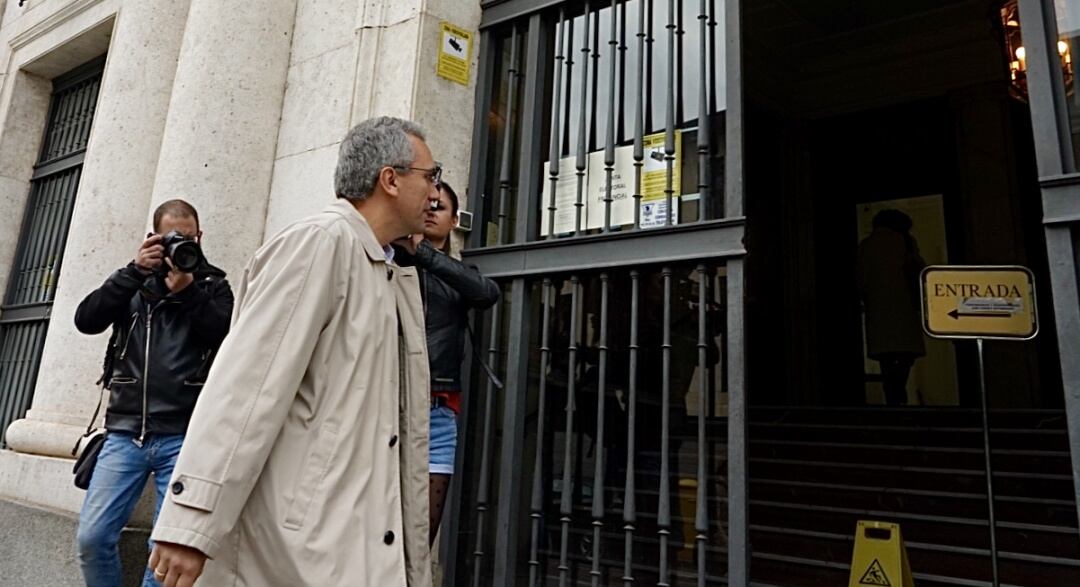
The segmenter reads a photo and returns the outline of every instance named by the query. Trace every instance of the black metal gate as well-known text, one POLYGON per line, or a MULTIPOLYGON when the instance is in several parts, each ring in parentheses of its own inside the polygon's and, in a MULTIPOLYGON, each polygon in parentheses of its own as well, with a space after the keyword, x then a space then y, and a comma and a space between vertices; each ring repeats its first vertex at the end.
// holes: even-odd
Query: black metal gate
POLYGON ((741 104, 737 1, 669 0, 546 1, 508 0, 485 2, 469 195, 476 220, 465 257, 503 285, 503 300, 481 322, 483 355, 505 376, 502 391, 476 369, 468 376, 452 514, 444 531, 449 543, 444 560, 448 585, 746 584, 745 392, 743 358, 743 221, 741 104))
POLYGON ((56 79, 41 152, 33 174, 18 245, 3 304, 0 308, 0 435, 13 420, 24 416, 31 403, 78 186, 103 72, 104 59, 100 58, 56 79))

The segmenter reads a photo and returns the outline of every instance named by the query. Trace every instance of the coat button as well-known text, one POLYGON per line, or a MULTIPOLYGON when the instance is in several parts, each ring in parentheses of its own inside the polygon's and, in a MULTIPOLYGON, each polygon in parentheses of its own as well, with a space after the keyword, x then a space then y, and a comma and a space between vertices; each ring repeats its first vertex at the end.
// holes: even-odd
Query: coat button
POLYGON ((397 444, 398 440, 398 435, 394 435, 390 438, 389 443, 389 447, 393 447, 397 444))
POLYGON ((172 484, 171 489, 172 493, 176 495, 181 494, 184 490, 184 486, 182 482, 178 481, 172 484))
POLYGON ((395 539, 395 534, 391 531, 387 531, 384 535, 383 540, 386 545, 392 545, 395 539))

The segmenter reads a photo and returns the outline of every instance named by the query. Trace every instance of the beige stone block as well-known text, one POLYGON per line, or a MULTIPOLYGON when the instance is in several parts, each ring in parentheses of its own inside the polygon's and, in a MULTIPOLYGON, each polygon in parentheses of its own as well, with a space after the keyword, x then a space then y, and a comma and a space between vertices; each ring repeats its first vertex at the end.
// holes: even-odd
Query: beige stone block
POLYGON ((365 0, 360 15, 359 27, 366 28, 389 27, 414 18, 420 14, 425 0, 365 0))
POLYGON ((326 206, 334 201, 333 177, 337 159, 339 144, 335 144, 282 159, 276 162, 266 222, 264 241, 295 221, 320 211, 326 206))
POLYGON ((415 18, 384 28, 366 28, 359 31, 359 54, 352 125, 372 117, 386 115, 407 118, 411 117, 414 98, 415 82, 418 71, 416 60, 417 54, 417 38, 420 19, 415 18))
MULTIPOLYGON (((81 508, 85 493, 74 486, 72 473, 73 459, 24 454, 8 450, 0 450, 0 496, 22 502, 77 514, 81 508)), ((149 528, 152 523, 156 496, 150 479, 144 490, 142 497, 129 521, 128 526, 149 528)))
POLYGON ((0 133, 0 176, 16 179, 29 179, 38 155, 48 112, 52 87, 51 82, 44 78, 23 72, 17 72, 11 81, 12 85, 7 96, 7 107, 0 133))
POLYGON ((296 64, 339 48, 353 45, 359 4, 356 0, 306 0, 298 3, 291 56, 291 64, 296 64))
POLYGON ((278 137, 277 155, 278 159, 339 142, 349 127, 349 113, 353 67, 355 61, 354 46, 350 44, 323 54, 290 67, 281 117, 281 125, 278 137))

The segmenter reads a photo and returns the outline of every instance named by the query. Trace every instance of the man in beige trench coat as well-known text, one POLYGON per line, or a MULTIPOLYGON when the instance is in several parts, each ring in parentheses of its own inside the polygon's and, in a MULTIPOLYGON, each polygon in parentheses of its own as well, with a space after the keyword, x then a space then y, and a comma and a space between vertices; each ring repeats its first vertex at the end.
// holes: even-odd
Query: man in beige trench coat
POLYGON ((321 213, 295 223, 271 239, 253 256, 238 287, 231 335, 225 340, 199 399, 152 537, 156 543, 149 566, 166 587, 208 586, 423 586, 431 583, 428 541, 428 366, 421 300, 415 270, 393 265, 390 241, 423 230, 426 211, 437 198, 441 172, 416 124, 384 116, 353 127, 342 142, 335 177, 338 200, 321 213))

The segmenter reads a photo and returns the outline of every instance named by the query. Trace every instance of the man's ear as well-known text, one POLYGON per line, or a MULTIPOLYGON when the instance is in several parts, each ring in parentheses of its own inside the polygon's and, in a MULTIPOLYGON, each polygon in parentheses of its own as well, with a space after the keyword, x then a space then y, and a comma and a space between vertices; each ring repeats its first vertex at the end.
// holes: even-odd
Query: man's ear
POLYGON ((195 237, 195 242, 201 245, 203 233, 201 230, 198 230, 195 237))
POLYGON ((396 171, 391 166, 386 166, 380 169, 377 184, 383 191, 392 196, 398 196, 398 185, 399 177, 396 171))

